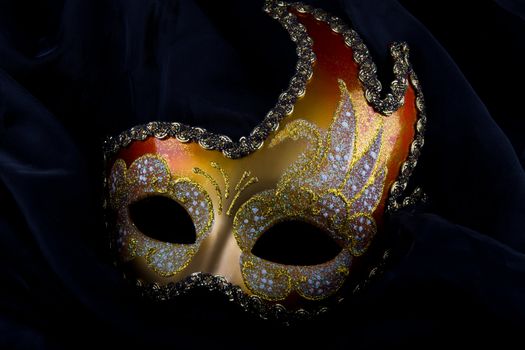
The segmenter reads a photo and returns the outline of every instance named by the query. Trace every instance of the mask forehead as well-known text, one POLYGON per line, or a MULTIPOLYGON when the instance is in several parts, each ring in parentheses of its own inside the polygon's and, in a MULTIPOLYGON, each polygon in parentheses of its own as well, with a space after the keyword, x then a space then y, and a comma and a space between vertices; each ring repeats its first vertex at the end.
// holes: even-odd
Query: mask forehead
MULTIPOLYGON (((219 274, 248 293, 270 300, 284 300, 294 289, 306 299, 318 299, 316 292, 309 292, 309 286, 301 284, 305 277, 322 271, 291 270, 286 267, 265 267, 264 262, 258 264, 249 253, 250 244, 245 244, 240 221, 248 223, 258 216, 251 203, 271 193, 271 206, 278 207, 285 197, 280 197, 282 192, 291 191, 289 184, 305 176, 299 187, 317 197, 334 195, 348 206, 348 225, 339 227, 338 231, 351 231, 369 223, 375 232, 381 225, 391 186, 398 178, 402 165, 411 157, 411 147, 416 137, 415 125, 418 120, 415 88, 409 84, 403 94, 404 104, 387 116, 374 110, 363 82, 363 70, 354 59, 357 52, 343 35, 336 33, 333 27, 309 14, 294 11, 298 21, 304 25, 309 37, 313 40, 312 48, 316 58, 311 67, 313 73, 308 81, 304 95, 293 106, 293 110, 280 122, 279 129, 271 132, 259 149, 241 158, 233 159, 216 150, 207 150, 198 143, 167 135, 134 141, 114 154, 108 166, 110 184, 118 181, 111 177, 117 165, 123 169, 119 176, 128 176, 133 166, 152 156, 161 162, 162 173, 174 180, 182 179, 185 190, 194 189, 196 202, 201 201, 203 235, 197 246, 181 258, 188 260, 170 273, 157 273, 149 259, 163 249, 155 246, 141 255, 136 253, 130 261, 138 278, 163 284, 180 281, 196 272, 219 274), (372 190, 376 178, 381 178, 377 200, 368 212, 351 212, 350 207, 364 201, 364 191, 372 190), (276 274, 272 283, 281 283, 282 290, 271 294, 258 287, 263 279, 267 280, 261 273, 273 268, 276 274), (360 189, 352 192, 352 183, 360 176, 366 177, 360 189), (316 168, 308 173, 295 171, 298 164, 316 168), (346 155, 337 153, 346 143, 351 151, 346 155), (323 185, 324 176, 335 177, 334 183, 323 185), (257 276, 256 284, 248 276, 257 276), (365 176, 367 167, 373 167, 365 176), (284 181, 289 174, 292 180, 284 181)), ((352 259, 366 251, 368 244, 358 251, 358 244, 350 240, 347 247, 342 242, 344 254, 335 259, 338 265, 331 270, 325 266, 325 274, 339 274, 345 266, 344 280, 349 273, 352 259)), ((311 205, 307 198, 297 197, 299 211, 311 205)), ((152 195, 162 193, 162 190, 147 192, 152 195)), ((320 218, 320 226, 326 225, 320 218)))

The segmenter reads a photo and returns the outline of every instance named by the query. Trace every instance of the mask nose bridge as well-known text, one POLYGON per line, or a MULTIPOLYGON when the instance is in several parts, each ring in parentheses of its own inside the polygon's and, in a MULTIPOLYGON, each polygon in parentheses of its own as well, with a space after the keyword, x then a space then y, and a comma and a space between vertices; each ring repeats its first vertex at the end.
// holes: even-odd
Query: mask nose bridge
POLYGON ((238 284, 242 284, 240 261, 241 250, 233 233, 235 215, 241 204, 251 196, 259 180, 254 174, 260 153, 247 159, 238 159, 234 160, 224 159, 215 159, 205 166, 200 165, 202 170, 196 171, 201 175, 201 171, 208 180, 203 182, 202 175, 196 178, 201 182, 212 199, 214 210, 214 221, 209 235, 203 240, 196 253, 195 260, 200 262, 198 267, 199 271, 226 277, 230 281, 234 281, 238 284))
POLYGON ((215 218, 211 232, 203 241, 199 247, 197 252, 193 259, 196 264, 195 272, 197 271, 225 277, 229 281, 240 285, 242 282, 240 267, 240 257, 241 251, 233 234, 233 218, 223 213, 215 218))
POLYGON ((208 254, 208 258, 205 265, 205 270, 210 271, 220 269, 226 259, 228 259, 228 255, 237 251, 239 252, 236 256, 240 256, 240 248, 238 246, 233 233, 233 221, 231 217, 222 214, 216 218, 211 234, 206 238, 208 244, 206 248, 209 249, 208 254))

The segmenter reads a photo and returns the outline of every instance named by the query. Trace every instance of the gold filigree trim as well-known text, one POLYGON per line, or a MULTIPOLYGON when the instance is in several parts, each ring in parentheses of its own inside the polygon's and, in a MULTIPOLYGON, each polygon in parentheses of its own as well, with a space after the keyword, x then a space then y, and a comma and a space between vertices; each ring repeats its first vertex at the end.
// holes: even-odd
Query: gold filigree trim
POLYGON ((220 165, 219 163, 215 162, 210 162, 211 166, 219 171, 223 179, 224 184, 225 188, 224 198, 227 199, 229 198, 229 177, 227 173, 225 171, 220 165))
POLYGON ((193 173, 200 175, 206 178, 211 184, 215 191, 217 197, 218 203, 218 215, 222 214, 222 209, 223 205, 222 194, 220 187, 213 177, 207 172, 198 167, 194 167, 193 169, 193 173))
POLYGON ((251 172, 247 171, 244 171, 242 176, 241 178, 237 183, 235 187, 235 192, 236 192, 233 198, 227 211, 227 216, 231 216, 233 214, 232 211, 239 197, 244 190, 250 186, 258 182, 260 180, 256 177, 251 177, 248 181, 243 184, 247 177, 251 176, 251 172))

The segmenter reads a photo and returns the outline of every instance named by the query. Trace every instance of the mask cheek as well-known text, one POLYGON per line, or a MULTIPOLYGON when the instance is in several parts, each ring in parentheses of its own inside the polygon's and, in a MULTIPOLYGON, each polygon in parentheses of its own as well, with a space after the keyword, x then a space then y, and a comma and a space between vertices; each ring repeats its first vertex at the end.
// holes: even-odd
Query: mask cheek
POLYGON ((352 233, 352 244, 351 251, 354 256, 359 256, 365 253, 369 246, 377 231, 377 227, 374 219, 370 215, 364 214, 356 214, 350 218, 349 223, 349 228, 352 233))
POLYGON ((133 259, 138 255, 137 251, 138 239, 137 233, 130 226, 128 221, 123 213, 119 212, 117 215, 117 224, 116 222, 117 231, 116 240, 117 248, 120 258, 125 262, 129 261, 133 259))
POLYGON ((282 300, 289 296, 292 291, 294 291, 307 300, 316 300, 323 299, 330 296, 339 290, 347 278, 352 261, 352 256, 347 249, 343 249, 339 255, 332 260, 322 264, 310 266, 298 266, 284 265, 270 262, 249 254, 241 254, 241 267, 243 278, 247 288, 253 293, 262 297, 268 300, 282 300))
POLYGON ((144 258, 150 268, 158 274, 165 277, 171 276, 184 268, 195 254, 198 244, 175 244, 159 241, 151 238, 141 233, 132 223, 126 211, 119 214, 118 229, 119 234, 117 241, 121 260, 125 262, 130 261, 138 257, 144 258))
POLYGON ((325 298, 333 294, 339 290, 347 278, 352 261, 352 256, 347 249, 343 249, 339 255, 332 260, 323 264, 311 266, 298 266, 294 268, 293 275, 293 279, 295 283, 295 289, 299 295, 308 300, 316 300, 325 298))
POLYGON ((287 266, 266 261, 250 254, 241 254, 241 270, 245 285, 252 293, 263 297, 268 300, 281 300, 286 298, 290 293, 292 289, 292 279, 287 266))

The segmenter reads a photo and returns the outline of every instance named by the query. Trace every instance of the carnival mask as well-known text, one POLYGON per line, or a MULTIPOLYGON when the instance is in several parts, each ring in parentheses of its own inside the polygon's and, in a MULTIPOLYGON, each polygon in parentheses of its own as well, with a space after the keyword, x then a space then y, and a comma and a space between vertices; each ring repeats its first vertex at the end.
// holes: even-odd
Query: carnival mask
POLYGON ((338 19, 303 5, 267 2, 265 10, 282 24, 297 45, 298 61, 296 73, 275 106, 249 135, 235 143, 227 137, 177 123, 155 122, 133 128, 106 142, 108 211, 118 260, 144 286, 150 286, 164 299, 187 291, 196 286, 205 286, 225 292, 230 298, 239 301, 256 300, 268 308, 286 308, 294 310, 333 298, 353 278, 356 265, 380 231, 385 212, 395 210, 408 198, 403 193, 418 157, 425 122, 422 94, 408 60, 408 50, 405 44, 393 44, 392 49, 395 79, 384 99, 379 96, 381 89, 369 53, 357 34, 338 19), (279 235, 286 236, 288 230, 302 227, 293 236, 298 247, 308 235, 305 231, 314 230, 336 248, 324 261, 314 260, 300 264, 272 258, 272 250, 279 250, 279 235), (169 222, 169 229, 160 235, 147 233, 139 218, 145 214, 152 220, 169 222), (160 218, 161 212, 152 210, 155 201, 178 207, 180 215, 160 218), (271 230, 276 238, 265 245, 263 255, 256 247, 271 230), (291 222, 302 224, 297 226, 285 226, 291 222))

